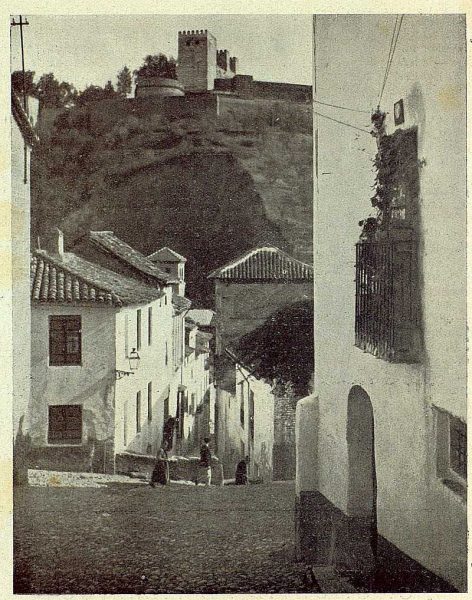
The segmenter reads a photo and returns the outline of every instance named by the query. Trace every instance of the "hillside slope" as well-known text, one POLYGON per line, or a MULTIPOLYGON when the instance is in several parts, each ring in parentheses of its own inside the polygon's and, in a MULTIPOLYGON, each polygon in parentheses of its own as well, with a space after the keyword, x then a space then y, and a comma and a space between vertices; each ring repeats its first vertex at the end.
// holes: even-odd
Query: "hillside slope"
POLYGON ((205 278, 210 271, 248 249, 264 243, 276 245, 309 262, 312 255, 312 158, 311 115, 298 114, 299 108, 265 103, 254 107, 240 103, 218 118, 202 114, 172 118, 164 115, 150 102, 112 101, 66 111, 52 119, 50 115, 43 122, 43 143, 35 156, 32 181, 32 240, 52 226, 62 227, 69 244, 89 229, 108 229, 147 255, 165 244, 187 257, 188 295, 199 305, 212 306, 212 284, 205 278))

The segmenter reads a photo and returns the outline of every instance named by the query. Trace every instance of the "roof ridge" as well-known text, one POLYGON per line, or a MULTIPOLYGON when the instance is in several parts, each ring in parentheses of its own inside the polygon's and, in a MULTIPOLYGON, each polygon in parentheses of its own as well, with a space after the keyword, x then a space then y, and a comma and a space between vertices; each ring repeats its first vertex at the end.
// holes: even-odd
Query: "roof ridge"
POLYGON ((93 235, 96 234, 107 234, 111 239, 110 241, 125 247, 130 250, 132 254, 136 255, 136 259, 143 260, 145 267, 151 270, 153 276, 167 284, 173 283, 173 278, 169 274, 162 271, 146 256, 138 250, 122 239, 117 236, 113 231, 91 231, 88 232, 88 236, 91 241, 126 263, 139 271, 145 272, 143 268, 141 268, 130 260, 108 247, 100 235, 93 235))
POLYGON ((225 265, 214 270, 206 277, 211 278, 215 278, 229 270, 234 268, 261 252, 268 251, 278 254, 293 263, 295 263, 313 271, 313 266, 289 255, 288 253, 273 245, 266 245, 251 249, 225 265))

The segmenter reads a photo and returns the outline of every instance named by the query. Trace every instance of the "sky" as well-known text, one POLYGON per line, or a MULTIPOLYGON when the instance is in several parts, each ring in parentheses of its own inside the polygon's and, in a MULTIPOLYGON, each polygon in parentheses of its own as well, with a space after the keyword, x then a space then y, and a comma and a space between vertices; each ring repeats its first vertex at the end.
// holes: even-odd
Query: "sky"
MULTIPOLYGON (((153 14, 143 15, 26 15, 30 25, 24 28, 25 68, 36 72, 36 81, 41 74, 52 72, 59 81, 68 81, 80 90, 90 84, 103 86, 109 79, 115 84, 117 72, 126 64, 132 70, 138 68, 146 55, 162 52, 177 58, 178 30, 206 29, 216 37, 218 49, 226 49, 239 60, 238 73, 253 75, 258 80, 306 84, 312 84, 312 16, 307 14, 275 15, 170 15, 153 14)), ((21 69, 19 27, 13 27, 11 35, 11 70, 21 69)))

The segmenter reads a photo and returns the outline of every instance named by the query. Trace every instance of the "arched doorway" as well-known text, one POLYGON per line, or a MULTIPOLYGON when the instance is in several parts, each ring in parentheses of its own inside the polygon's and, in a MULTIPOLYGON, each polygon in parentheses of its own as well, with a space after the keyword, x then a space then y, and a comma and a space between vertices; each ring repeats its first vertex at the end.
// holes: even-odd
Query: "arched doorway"
POLYGON ((375 456, 374 419, 371 401, 369 396, 361 386, 353 386, 349 392, 347 412, 347 428, 346 432, 348 452, 348 499, 347 508, 351 526, 351 533, 359 543, 356 551, 359 560, 365 564, 374 563, 377 547, 377 513, 376 509, 377 491, 375 456))

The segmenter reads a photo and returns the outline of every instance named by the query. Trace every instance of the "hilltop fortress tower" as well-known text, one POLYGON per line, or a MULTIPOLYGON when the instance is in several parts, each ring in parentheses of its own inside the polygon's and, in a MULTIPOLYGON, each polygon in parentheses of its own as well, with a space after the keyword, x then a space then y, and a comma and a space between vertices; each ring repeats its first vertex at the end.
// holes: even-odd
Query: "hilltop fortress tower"
POLYGON ((186 92, 206 92, 214 89, 214 83, 215 79, 233 78, 236 73, 237 61, 236 57, 230 57, 228 50, 217 50, 216 38, 206 30, 194 30, 190 31, 178 31, 178 62, 177 75, 186 92))

